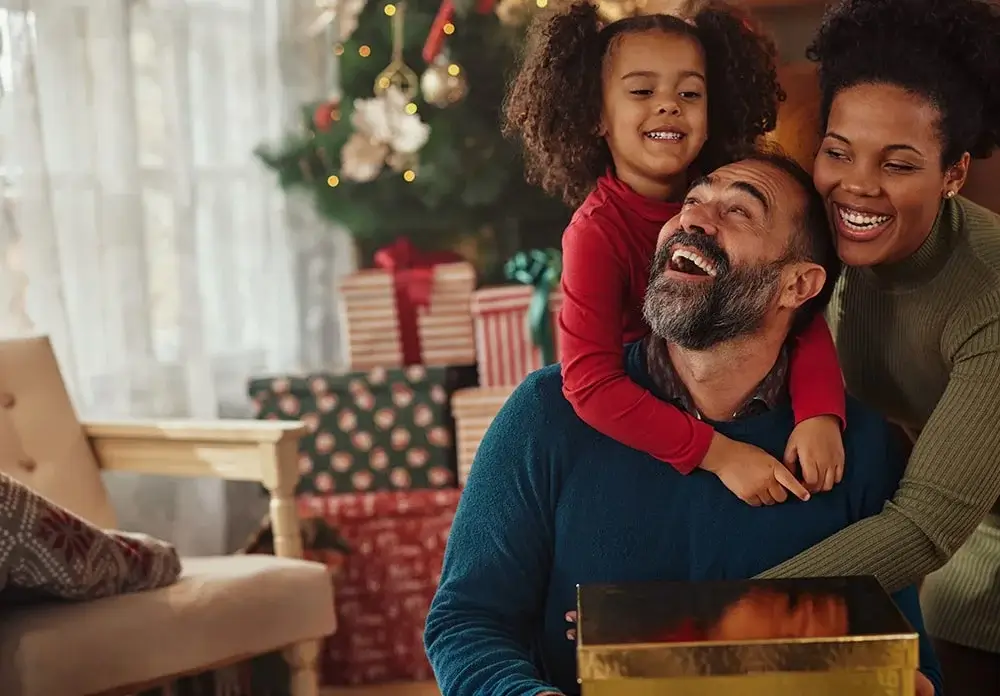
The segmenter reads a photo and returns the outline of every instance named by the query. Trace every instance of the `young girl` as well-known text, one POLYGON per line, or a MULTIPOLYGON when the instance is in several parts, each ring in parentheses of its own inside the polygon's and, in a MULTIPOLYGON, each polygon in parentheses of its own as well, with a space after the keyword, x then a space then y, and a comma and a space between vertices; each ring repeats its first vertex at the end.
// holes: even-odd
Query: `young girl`
POLYGON ((822 316, 798 337, 791 351, 790 392, 797 423, 784 457, 787 468, 759 448, 729 440, 706 423, 662 401, 630 380, 623 368, 623 345, 648 333, 641 309, 660 227, 680 211, 680 201, 694 172, 706 173, 736 159, 775 126, 778 103, 785 98, 776 79, 775 48, 728 5, 707 5, 689 21, 666 15, 633 16, 601 27, 596 8, 585 2, 533 25, 525 61, 511 88, 505 108, 505 132, 522 140, 529 179, 578 208, 563 238, 563 304, 558 323, 565 396, 583 420, 602 433, 688 473, 698 467, 714 472, 731 491, 750 504, 770 504, 787 499, 786 488, 804 500, 810 493, 790 472, 797 459, 809 491, 829 490, 842 475, 845 396, 833 340, 822 316))

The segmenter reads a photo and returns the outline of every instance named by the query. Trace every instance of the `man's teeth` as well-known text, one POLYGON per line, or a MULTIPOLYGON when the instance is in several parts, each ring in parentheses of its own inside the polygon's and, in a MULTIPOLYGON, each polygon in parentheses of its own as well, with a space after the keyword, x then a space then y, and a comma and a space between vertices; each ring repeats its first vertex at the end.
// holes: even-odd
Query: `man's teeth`
POLYGON ((844 208, 838 208, 839 215, 846 226, 853 229, 862 230, 869 230, 879 226, 891 219, 891 216, 885 215, 872 215, 851 210, 844 208))
POLYGON ((645 134, 648 138, 659 140, 670 140, 677 141, 681 140, 684 136, 682 133, 671 131, 652 131, 645 134))
POLYGON ((672 259, 676 264, 677 258, 685 258, 695 265, 711 277, 715 277, 717 272, 716 268, 712 264, 696 253, 683 249, 678 249, 672 254, 672 259))

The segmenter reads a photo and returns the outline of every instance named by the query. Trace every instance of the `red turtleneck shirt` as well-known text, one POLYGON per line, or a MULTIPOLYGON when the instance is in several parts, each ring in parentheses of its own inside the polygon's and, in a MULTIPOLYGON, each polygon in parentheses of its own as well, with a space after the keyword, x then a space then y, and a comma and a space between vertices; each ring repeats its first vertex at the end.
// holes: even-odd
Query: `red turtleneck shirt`
MULTIPOLYGON (((597 186, 574 215, 563 237, 563 303, 558 322, 564 394, 580 417, 599 432, 668 463, 684 474, 698 467, 707 452, 713 433, 712 426, 662 401, 629 379, 623 368, 623 346, 649 333, 642 315, 642 306, 657 239, 663 224, 680 211, 680 205, 642 197, 610 173, 600 178, 597 186)), ((791 353, 790 392, 797 423, 817 415, 831 414, 845 420, 845 394, 835 346, 825 321, 821 315, 799 337, 791 353)))

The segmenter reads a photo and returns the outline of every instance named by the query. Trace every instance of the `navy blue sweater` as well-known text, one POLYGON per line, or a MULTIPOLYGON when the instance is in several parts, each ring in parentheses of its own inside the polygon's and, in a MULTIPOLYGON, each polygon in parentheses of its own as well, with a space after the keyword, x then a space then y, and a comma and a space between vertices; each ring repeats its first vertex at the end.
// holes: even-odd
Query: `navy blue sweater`
MULTIPOLYGON (((450 534, 441 581, 427 619, 424 644, 444 696, 531 696, 551 689, 577 694, 574 643, 566 638, 566 612, 574 609, 576 584, 664 580, 685 581, 749 578, 791 557, 862 518, 878 513, 895 491, 904 466, 884 419, 853 400, 848 400, 844 479, 831 490, 803 503, 793 499, 779 506, 752 508, 735 497, 713 474, 698 470, 686 476, 647 455, 627 447, 595 431, 578 418, 562 394, 558 365, 533 373, 520 385, 498 414, 480 446, 450 534)), ((730 438, 754 444, 780 458, 795 421, 787 405, 758 416, 715 425, 730 438)), ((893 596, 903 612, 921 635, 921 668, 940 691, 939 669, 926 637, 915 587, 893 596)), ((626 369, 634 380, 651 390, 642 350, 635 344, 626 348, 626 369)))

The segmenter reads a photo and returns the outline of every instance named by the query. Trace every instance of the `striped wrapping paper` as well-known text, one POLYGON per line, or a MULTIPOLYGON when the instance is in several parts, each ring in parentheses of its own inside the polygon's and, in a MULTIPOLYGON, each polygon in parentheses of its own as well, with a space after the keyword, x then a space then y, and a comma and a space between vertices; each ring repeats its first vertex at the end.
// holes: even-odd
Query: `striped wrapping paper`
MULTIPOLYGON (((533 344, 527 324, 527 314, 533 291, 533 287, 522 285, 482 288, 472 295, 472 313, 475 323, 475 336, 479 375, 479 384, 484 387, 507 387, 516 386, 531 372, 543 367, 540 349, 533 344)), ((549 308, 554 323, 562 301, 561 292, 555 291, 550 295, 549 308)), ((555 350, 558 356, 558 342, 555 350)))
MULTIPOLYGON (((340 284, 341 314, 346 322, 346 347, 351 370, 366 370, 375 367, 393 367, 402 365, 403 357, 392 273, 382 270, 363 270, 346 277, 340 284)), ((475 285, 475 272, 470 263, 462 262, 434 266, 434 279, 429 306, 417 308, 417 322, 421 344, 421 364, 430 366, 471 365, 476 361, 473 325, 470 313, 470 304, 475 285)))
POLYGON ((452 396, 451 404, 455 425, 459 486, 464 486, 471 470, 478 447, 495 416, 513 391, 514 387, 474 387, 456 391, 452 396))

